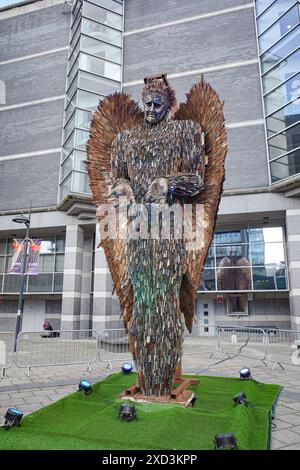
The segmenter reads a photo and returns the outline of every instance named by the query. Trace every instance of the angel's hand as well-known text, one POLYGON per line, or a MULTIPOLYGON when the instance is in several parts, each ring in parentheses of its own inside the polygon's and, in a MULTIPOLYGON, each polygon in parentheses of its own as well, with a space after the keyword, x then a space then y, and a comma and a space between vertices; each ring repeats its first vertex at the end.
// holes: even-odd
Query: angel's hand
POLYGON ((120 179, 115 183, 107 197, 108 204, 109 203, 111 203, 114 207, 118 207, 121 205, 127 204, 131 204, 135 202, 135 199, 133 191, 128 181, 124 179, 120 179))
POLYGON ((145 197, 146 202, 159 204, 163 204, 166 202, 166 198, 168 190, 168 178, 164 177, 159 177, 161 178, 156 178, 150 185, 145 197))

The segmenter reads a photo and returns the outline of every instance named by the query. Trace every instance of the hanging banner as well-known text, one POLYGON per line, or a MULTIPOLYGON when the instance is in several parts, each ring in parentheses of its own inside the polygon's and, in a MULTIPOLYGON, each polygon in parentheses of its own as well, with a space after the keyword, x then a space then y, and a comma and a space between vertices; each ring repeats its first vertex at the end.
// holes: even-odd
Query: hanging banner
MULTIPOLYGON (((31 275, 38 275, 38 263, 42 239, 29 239, 28 247, 28 251, 27 270, 26 274, 31 275)), ((22 270, 25 251, 25 239, 14 239, 12 245, 13 254, 11 267, 10 274, 22 274, 22 270)))

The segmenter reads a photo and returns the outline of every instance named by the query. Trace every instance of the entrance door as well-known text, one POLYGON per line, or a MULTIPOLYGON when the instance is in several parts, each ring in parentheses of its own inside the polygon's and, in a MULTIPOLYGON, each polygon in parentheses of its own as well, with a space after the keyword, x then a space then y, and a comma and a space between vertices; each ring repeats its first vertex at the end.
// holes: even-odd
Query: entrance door
POLYGON ((215 336, 215 320, 214 303, 214 299, 206 295, 201 294, 197 296, 196 313, 196 320, 200 327, 200 334, 206 336, 215 336))
POLYGON ((25 300, 24 306, 22 326, 22 332, 37 331, 43 331, 43 326, 45 314, 45 300, 25 300))

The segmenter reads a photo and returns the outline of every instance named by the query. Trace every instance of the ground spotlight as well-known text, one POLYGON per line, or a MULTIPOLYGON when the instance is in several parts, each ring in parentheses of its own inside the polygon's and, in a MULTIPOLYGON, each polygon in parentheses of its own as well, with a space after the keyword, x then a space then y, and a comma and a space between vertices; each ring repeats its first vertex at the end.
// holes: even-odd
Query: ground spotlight
POLYGON ((235 406, 241 404, 246 406, 247 407, 249 403, 246 400, 246 394, 243 392, 241 392, 239 393, 233 397, 233 399, 235 406))
POLYGON ((217 450, 232 449, 230 450, 238 449, 237 442, 237 441, 233 433, 228 433, 224 434, 217 434, 214 439, 214 446, 215 450, 217 450))
POLYGON ((6 413, 5 418, 5 422, 3 427, 7 430, 14 426, 20 426, 20 423, 23 416, 23 413, 19 410, 16 408, 9 408, 6 413))
POLYGON ((92 386, 90 382, 86 380, 81 380, 79 384, 79 386, 78 391, 82 391, 87 395, 91 393, 92 393, 92 386))
POLYGON ((121 404, 119 410, 119 418, 123 421, 132 421, 136 419, 137 419, 137 417, 136 410, 134 405, 126 404, 121 404))
POLYGON ((251 372, 249 368, 242 368, 239 372, 241 381, 242 380, 251 380, 257 384, 259 385, 259 382, 258 382, 252 377, 251 372))
POLYGON ((245 380, 250 380, 252 379, 251 372, 249 368, 242 368, 239 373, 240 373, 240 379, 245 380))
POLYGON ((123 373, 127 374, 131 373, 133 368, 131 364, 126 362, 122 365, 122 369, 123 373))

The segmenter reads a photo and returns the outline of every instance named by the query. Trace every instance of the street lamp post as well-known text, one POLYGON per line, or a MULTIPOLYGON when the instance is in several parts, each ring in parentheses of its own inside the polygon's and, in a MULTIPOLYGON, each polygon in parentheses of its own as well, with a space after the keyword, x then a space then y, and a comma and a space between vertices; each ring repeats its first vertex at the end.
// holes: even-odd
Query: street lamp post
POLYGON ((14 352, 16 352, 17 346, 17 340, 22 322, 24 301, 24 291, 26 276, 27 261, 28 255, 29 236, 30 226, 31 212, 31 208, 30 208, 28 217, 21 215, 12 220, 17 223, 21 223, 25 224, 26 228, 26 235, 24 241, 24 254, 22 260, 21 283, 20 287, 18 305, 16 325, 14 347, 14 352))

